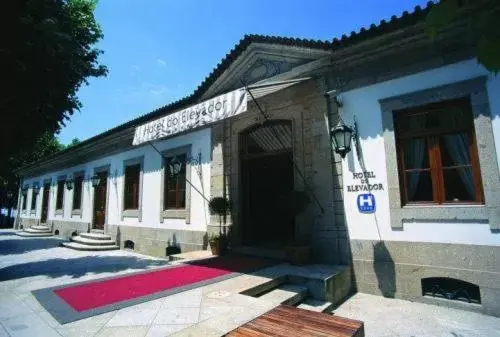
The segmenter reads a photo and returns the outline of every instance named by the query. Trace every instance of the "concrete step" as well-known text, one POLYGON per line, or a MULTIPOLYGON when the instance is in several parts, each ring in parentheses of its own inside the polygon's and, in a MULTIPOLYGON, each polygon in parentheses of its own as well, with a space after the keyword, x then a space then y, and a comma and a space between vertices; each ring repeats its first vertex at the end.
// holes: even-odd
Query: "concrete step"
POLYGON ((50 232, 35 232, 33 233, 24 231, 20 231, 15 233, 17 236, 26 237, 50 237, 54 235, 50 232))
POLYGON ((304 300, 308 295, 308 288, 303 286, 291 284, 283 284, 278 287, 259 297, 261 299, 272 303, 277 305, 281 304, 294 305, 304 300))
POLYGON ((103 246, 108 245, 113 246, 111 245, 116 245, 115 241, 110 239, 108 240, 102 240, 90 239, 85 237, 79 236, 75 236, 71 238, 71 241, 74 242, 91 246, 103 246))
POLYGON ((333 303, 327 301, 319 300, 311 298, 307 298, 296 306, 299 307, 297 308, 318 312, 329 312, 334 305, 333 303))
POLYGON ((90 232, 93 233, 100 234, 104 234, 104 230, 102 229, 91 229, 90 232))
POLYGON ((62 246, 76 250, 85 251, 102 251, 113 250, 117 250, 120 248, 116 245, 107 245, 93 246, 85 244, 83 244, 75 242, 65 242, 61 244, 62 246))
POLYGON ((260 295, 270 291, 273 289, 277 288, 281 285, 285 283, 287 281, 287 277, 285 276, 279 276, 281 277, 276 277, 267 282, 264 282, 254 287, 248 289, 241 292, 241 294, 254 297, 258 297, 260 295))
POLYGON ((111 240, 111 235, 101 233, 97 233, 91 232, 89 233, 80 233, 79 236, 83 238, 95 240, 111 240))
POLYGON ((49 226, 45 225, 34 225, 29 227, 32 229, 37 230, 42 230, 49 231, 52 229, 49 226))
POLYGON ((53 232, 49 229, 37 229, 31 228, 27 228, 23 230, 28 233, 51 233, 53 232))

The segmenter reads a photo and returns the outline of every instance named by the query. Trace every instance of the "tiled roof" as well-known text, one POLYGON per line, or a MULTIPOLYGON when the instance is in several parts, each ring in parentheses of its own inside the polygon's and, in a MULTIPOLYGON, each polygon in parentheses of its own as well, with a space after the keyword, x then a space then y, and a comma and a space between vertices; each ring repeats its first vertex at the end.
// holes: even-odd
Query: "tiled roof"
POLYGON ((60 155, 64 153, 71 152, 86 145, 117 132, 139 125, 147 121, 182 108, 195 103, 202 95, 219 77, 230 65, 234 61, 242 54, 251 43, 263 43, 302 47, 314 49, 330 50, 335 51, 355 44, 364 41, 407 27, 414 25, 419 22, 423 21, 431 8, 434 4, 430 1, 424 9, 419 6, 415 7, 412 13, 404 11, 400 17, 392 16, 389 21, 381 20, 378 25, 373 24, 368 28, 362 28, 357 32, 351 32, 349 36, 343 34, 341 38, 335 38, 330 41, 315 40, 262 35, 253 34, 245 35, 233 49, 228 53, 224 57, 196 89, 193 93, 183 98, 168 104, 95 136, 65 150, 59 152, 42 160, 44 161, 60 155))

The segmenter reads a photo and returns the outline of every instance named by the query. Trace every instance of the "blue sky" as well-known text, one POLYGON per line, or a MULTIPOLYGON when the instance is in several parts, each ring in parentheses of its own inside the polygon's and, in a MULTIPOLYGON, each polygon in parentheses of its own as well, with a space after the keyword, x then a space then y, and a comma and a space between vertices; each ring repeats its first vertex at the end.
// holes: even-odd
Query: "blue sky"
POLYGON ((104 32, 104 38, 98 45, 105 52, 101 57, 101 63, 107 65, 109 72, 107 78, 91 79, 89 85, 81 88, 78 95, 84 107, 75 114, 59 134, 60 141, 67 145, 74 137, 84 140, 161 106, 190 94, 244 35, 249 33, 329 40, 389 18, 395 14, 399 16, 404 10, 410 11, 417 5, 425 6, 426 1, 411 0, 219 0, 100 0, 95 15, 104 32))

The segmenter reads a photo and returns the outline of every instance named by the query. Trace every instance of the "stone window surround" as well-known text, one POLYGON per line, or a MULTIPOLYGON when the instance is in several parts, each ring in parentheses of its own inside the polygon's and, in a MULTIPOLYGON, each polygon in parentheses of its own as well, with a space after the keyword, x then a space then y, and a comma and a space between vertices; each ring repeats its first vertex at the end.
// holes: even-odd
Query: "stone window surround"
MULTIPOLYGON (((64 211, 66 202, 65 199, 65 184, 63 184, 63 201, 62 208, 58 209, 55 209, 55 215, 62 215, 64 218, 64 211)), ((56 196, 55 203, 55 207, 57 207, 57 201, 58 185, 61 180, 66 180, 67 175, 62 175, 57 177, 56 184, 55 183, 56 188, 55 190, 56 192, 55 198, 56 196)))
POLYGON ((122 222, 125 218, 137 218, 140 223, 142 220, 142 201, 143 187, 144 165, 144 155, 140 156, 134 157, 123 161, 123 182, 122 187, 121 210, 121 218, 122 222), (130 166, 140 164, 139 186, 138 197, 139 195, 138 205, 138 209, 125 209, 125 173, 126 167, 130 166))
MULTIPOLYGON (((31 197, 30 214, 30 215, 34 215, 36 216, 37 207, 38 199, 38 195, 36 195, 35 198, 35 206, 33 209, 33 197, 31 197)), ((33 186, 31 189, 32 196, 34 192, 33 186)), ((40 188, 38 193, 39 195, 40 193, 40 188)))
POLYGON ((491 116, 486 85, 487 76, 480 76, 472 79, 436 87, 394 97, 378 100, 381 106, 382 116, 383 132, 388 180, 389 206, 390 210, 391 226, 392 230, 403 230, 403 222, 472 222, 489 223, 491 231, 498 231, 500 227, 500 208, 497 202, 500 196, 500 179, 495 150, 495 146, 491 121, 491 116), (474 125, 485 200, 484 205, 412 205, 402 206, 394 131, 393 111, 420 106, 461 97, 469 97, 474 118, 474 125))
POLYGON ((73 173, 73 179, 74 179, 81 176, 84 178, 82 183, 82 187, 80 205, 80 209, 73 209, 73 195, 75 190, 75 186, 73 186, 73 192, 71 200, 72 206, 71 212, 71 216, 76 215, 76 216, 80 216, 81 219, 82 217, 83 202, 85 179, 85 172, 86 171, 82 170, 73 173))
MULTIPOLYGON (((185 197, 186 201, 186 205, 184 209, 164 209, 164 199, 165 177, 165 159, 172 156, 184 154, 186 155, 186 159, 191 156, 192 145, 190 144, 179 147, 162 151, 161 177, 160 204, 160 222, 164 222, 165 219, 185 219, 186 224, 190 224, 190 213, 191 191, 191 186, 186 182, 186 193, 185 197)), ((186 165, 186 177, 191 181, 191 165, 187 160, 186 165)))
MULTIPOLYGON (((95 174, 102 172, 107 172, 107 181, 105 209, 105 216, 104 223, 105 231, 108 218, 108 211, 110 187, 109 184, 111 168, 111 164, 106 164, 101 166, 93 168, 93 171, 92 175, 95 174)), ((95 211, 94 208, 94 204, 95 190, 90 181, 89 183, 91 188, 92 188, 90 205, 91 219, 90 223, 93 224, 95 211)))
POLYGON ((42 217, 43 209, 43 194, 46 187, 48 185, 49 190, 47 204, 47 220, 48 220, 52 202, 51 199, 51 189, 50 191, 52 184, 52 178, 47 178, 43 180, 43 184, 41 185, 40 192, 38 193, 42 194, 40 218, 42 217))

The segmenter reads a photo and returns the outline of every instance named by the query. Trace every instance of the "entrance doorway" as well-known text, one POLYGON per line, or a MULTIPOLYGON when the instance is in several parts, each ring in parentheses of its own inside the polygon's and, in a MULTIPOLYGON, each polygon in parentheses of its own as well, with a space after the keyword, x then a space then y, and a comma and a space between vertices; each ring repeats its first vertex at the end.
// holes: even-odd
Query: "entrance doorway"
POLYGON ((242 195, 242 206, 243 244, 273 247, 278 247, 292 240, 295 235, 295 220, 293 214, 288 209, 287 199, 294 188, 294 177, 293 164, 291 159, 292 153, 292 130, 290 121, 274 121, 248 130, 241 134, 241 149, 242 195))
POLYGON ((95 174, 99 176, 99 183, 97 187, 94 187, 94 205, 93 224, 92 228, 94 229, 103 230, 104 228, 106 209, 107 183, 108 171, 102 171, 95 174))
POLYGON ((46 223, 48 217, 49 207, 50 188, 50 184, 44 184, 42 198, 41 220, 41 223, 46 223))

